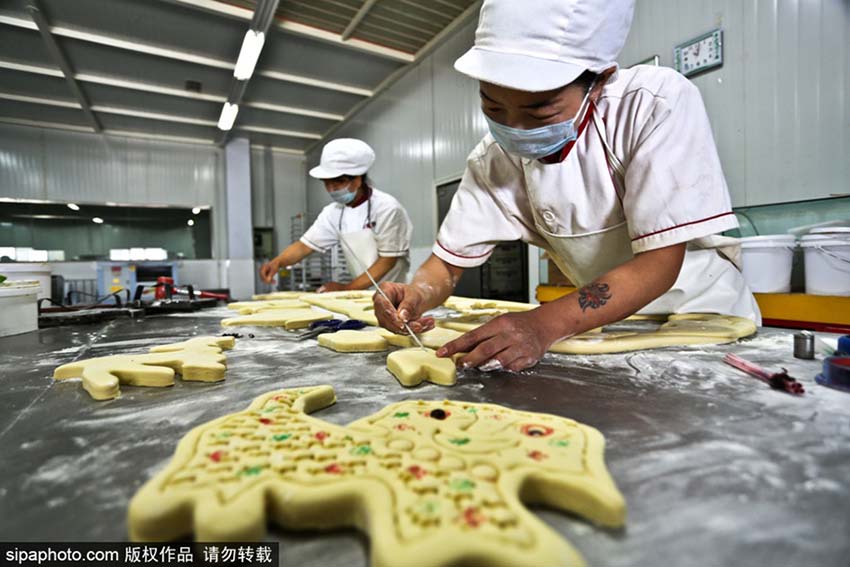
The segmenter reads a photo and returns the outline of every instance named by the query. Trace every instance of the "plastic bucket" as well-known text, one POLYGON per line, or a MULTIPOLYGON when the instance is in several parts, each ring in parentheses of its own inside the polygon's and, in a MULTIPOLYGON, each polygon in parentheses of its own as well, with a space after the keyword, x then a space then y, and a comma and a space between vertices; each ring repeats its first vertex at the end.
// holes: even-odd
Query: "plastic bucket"
POLYGON ((816 229, 801 238, 801 246, 804 250, 805 260, 805 271, 806 293, 818 295, 850 296, 850 227, 829 227, 831 228, 816 229))
POLYGON ((765 235, 761 236, 746 237, 740 239, 742 253, 743 275, 751 291, 758 293, 790 293, 793 257, 796 240, 793 235, 765 235))
POLYGON ((51 281, 52 268, 49 264, 43 263, 34 263, 23 262, 19 263, 4 263, 0 264, 0 274, 6 276, 8 281, 22 281, 37 280, 41 285, 41 289, 38 295, 38 299, 45 298, 50 298, 52 290, 51 281))
POLYGON ((40 286, 38 281, 17 281, 0 284, 0 328, 0 337, 20 334, 36 330, 38 326, 37 297, 40 286))

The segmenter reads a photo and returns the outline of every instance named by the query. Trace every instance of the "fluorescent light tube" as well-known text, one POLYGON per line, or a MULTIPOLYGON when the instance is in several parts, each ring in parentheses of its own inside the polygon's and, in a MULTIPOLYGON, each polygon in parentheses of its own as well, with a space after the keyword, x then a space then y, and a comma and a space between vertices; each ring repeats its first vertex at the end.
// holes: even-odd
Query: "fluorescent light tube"
POLYGON ((217 125, 220 130, 228 131, 232 128, 239 110, 238 105, 226 102, 223 106, 221 114, 217 125))
POLYGON ((252 30, 247 30, 234 71, 234 77, 239 80, 248 80, 252 75, 264 44, 265 36, 263 32, 252 30))
POLYGON ((97 224, 102 224, 105 222, 99 217, 95 217, 91 219, 93 220, 92 221, 97 224))
POLYGON ((80 209, 80 207, 74 203, 68 203, 67 206, 70 209, 75 211, 79 211, 80 209))

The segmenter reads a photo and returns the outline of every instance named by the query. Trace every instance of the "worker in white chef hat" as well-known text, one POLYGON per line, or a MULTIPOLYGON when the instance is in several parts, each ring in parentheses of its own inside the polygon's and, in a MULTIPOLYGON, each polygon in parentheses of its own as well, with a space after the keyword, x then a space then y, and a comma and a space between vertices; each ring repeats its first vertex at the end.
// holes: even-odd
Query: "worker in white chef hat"
POLYGON ((634 10, 634 0, 484 0, 473 47, 455 62, 455 69, 479 81, 481 105, 490 131, 468 157, 466 170, 430 255, 409 285, 382 284, 394 308, 376 297, 376 312, 383 327, 403 333, 401 320, 407 320, 414 332, 426 330, 434 324, 421 313, 445 301, 464 269, 484 264, 499 241, 522 240, 545 249, 554 262, 579 288, 576 292, 527 312, 503 315, 441 348, 438 357, 467 352, 460 365, 517 370, 533 366, 555 341, 620 320, 637 312, 654 314, 688 312, 732 314, 760 322, 760 312, 736 265, 736 241, 717 234, 737 227, 706 111, 696 86, 670 68, 641 66, 619 71, 616 59, 626 40, 634 10))
POLYGON ((296 263, 315 251, 324 252, 339 243, 346 259, 350 273, 356 276, 351 283, 325 282, 319 292, 367 289, 371 284, 366 268, 376 281, 406 282, 409 265, 409 252, 412 234, 412 224, 405 209, 394 197, 372 186, 367 173, 375 161, 375 153, 369 145, 359 139, 343 138, 331 141, 323 147, 319 165, 310 170, 309 175, 323 181, 327 193, 333 201, 324 208, 312 225, 299 240, 291 244, 279 255, 261 267, 260 274, 264 281, 270 282, 279 269, 296 263))

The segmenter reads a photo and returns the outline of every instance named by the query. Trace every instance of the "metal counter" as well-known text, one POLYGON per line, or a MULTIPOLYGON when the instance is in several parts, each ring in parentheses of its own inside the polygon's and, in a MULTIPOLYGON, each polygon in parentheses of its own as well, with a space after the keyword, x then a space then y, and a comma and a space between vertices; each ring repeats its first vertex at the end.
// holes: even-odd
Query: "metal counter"
MULTIPOLYGON (((328 383, 336 388, 338 403, 314 415, 342 425, 403 399, 452 399, 502 404, 516 409, 559 414, 599 428, 607 439, 606 458, 610 472, 626 499, 630 513, 625 530, 604 530, 557 511, 535 510, 541 518, 570 541, 592 565, 847 565, 850 548, 850 395, 815 385, 821 362, 793 360, 791 331, 768 329, 736 345, 657 350, 623 355, 570 356, 549 354, 534 370, 520 373, 464 371, 453 389, 428 384, 405 390, 385 369, 386 354, 337 354, 317 346, 316 341, 296 342, 291 333, 277 329, 237 329, 246 335, 228 355, 227 380, 217 384, 180 382, 168 389, 122 386, 121 398, 102 402, 93 401, 76 380, 54 383, 51 377, 55 366, 82 358, 145 351, 151 346, 183 340, 191 335, 220 334, 219 321, 227 311, 219 308, 194 314, 117 320, 99 325, 47 329, 0 340, 0 540, 125 540, 127 503, 138 488, 168 461, 179 439, 192 427, 246 407, 254 397, 274 389, 328 383), (770 367, 785 366, 809 391, 802 399, 778 391, 720 362, 729 351, 770 367)), ((368 565, 368 538, 351 530, 324 534, 284 532, 271 528, 269 538, 281 541, 281 564, 307 566, 368 565)))

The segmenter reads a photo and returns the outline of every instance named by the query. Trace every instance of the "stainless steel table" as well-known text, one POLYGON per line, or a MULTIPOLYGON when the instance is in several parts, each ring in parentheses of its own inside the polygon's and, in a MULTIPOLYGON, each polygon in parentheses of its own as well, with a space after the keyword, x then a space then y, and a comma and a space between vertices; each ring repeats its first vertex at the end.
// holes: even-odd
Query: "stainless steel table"
MULTIPOLYGON (((139 486, 168 461, 179 439, 193 426, 245 407, 254 397, 274 389, 330 382, 337 391, 338 403, 316 415, 343 425, 401 399, 455 399, 503 404, 512 408, 563 415, 597 427, 607 436, 607 465, 630 507, 626 529, 608 532, 556 511, 538 510, 540 516, 578 548, 591 565, 849 565, 850 544, 850 396, 813 383, 821 362, 792 359, 790 331, 764 328, 756 337, 731 346, 668 349, 622 355, 584 356, 550 355, 532 371, 519 374, 464 372, 453 389, 429 385, 403 389, 385 369, 385 354, 336 354, 277 329, 239 329, 257 336, 239 340, 236 349, 228 353, 228 378, 221 384, 181 383, 166 389, 123 387, 120 399, 102 402, 92 400, 77 381, 54 383, 51 376, 54 367, 80 358, 134 352, 199 334, 220 334, 219 320, 227 311, 219 309, 190 314, 114 321, 100 325, 54 328, 0 340, 0 540, 124 540, 126 505, 139 486), (724 353, 731 351, 762 364, 787 367, 809 390, 803 399, 780 393, 720 362, 724 353)), ((368 565, 368 539, 352 530, 325 534, 272 531, 269 538, 281 540, 282 565, 368 565)))

